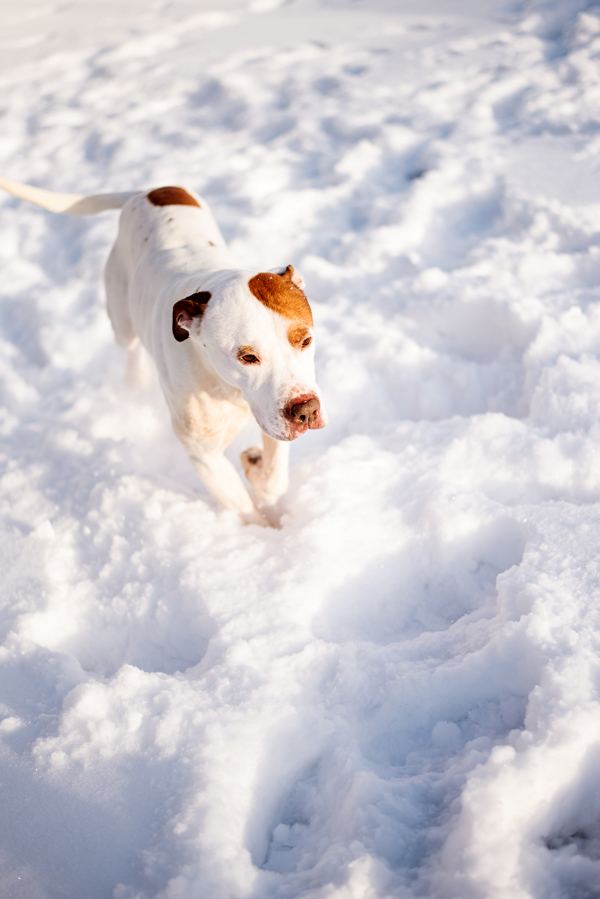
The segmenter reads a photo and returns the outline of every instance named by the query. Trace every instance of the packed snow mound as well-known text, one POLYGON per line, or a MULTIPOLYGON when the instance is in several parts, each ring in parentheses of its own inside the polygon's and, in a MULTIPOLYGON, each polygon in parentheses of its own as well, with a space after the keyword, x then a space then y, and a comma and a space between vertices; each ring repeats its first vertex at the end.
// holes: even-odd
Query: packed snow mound
MULTIPOLYGON (((114 5, 90 3, 41 8, 24 1, 1 25, 1 174, 50 189, 87 194, 184 183, 205 194, 240 264, 258 270, 292 262, 306 280, 316 322, 318 374, 331 424, 293 443, 291 483, 281 529, 264 531, 218 509, 200 485, 173 435, 157 385, 137 397, 122 387, 125 360, 113 340, 103 303, 102 268, 115 233, 116 213, 87 220, 52 215, 7 196, 0 197, 0 378, 2 598, 0 608, 0 894, 13 899, 578 899, 600 896, 599 542, 600 538, 600 130, 600 7, 578 2, 495 3, 273 0, 114 5)), ((251 427, 231 446, 231 459, 261 438, 251 427)))

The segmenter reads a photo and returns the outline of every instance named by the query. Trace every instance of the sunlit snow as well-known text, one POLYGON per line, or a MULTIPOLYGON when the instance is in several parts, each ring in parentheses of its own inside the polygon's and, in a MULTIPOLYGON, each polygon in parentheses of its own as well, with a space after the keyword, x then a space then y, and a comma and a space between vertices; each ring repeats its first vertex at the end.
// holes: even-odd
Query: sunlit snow
MULTIPOLYGON (((4 1, 0 26, 0 174, 60 192, 92 193, 184 184, 205 195, 240 265, 257 270, 292 263, 305 277, 317 331, 317 371, 331 423, 295 441, 282 528, 265 531, 219 509, 199 483, 173 433, 157 384, 138 397, 123 387, 124 362, 103 308, 102 269, 117 227, 117 212, 86 219, 51 214, 3 194, 0 198, 0 560, 0 896, 11 899, 597 899, 600 894, 600 8, 579 0, 507 3, 491 0, 156 0, 83 0, 68 4, 4 1)), ((261 438, 253 426, 230 449, 231 459, 261 438)))

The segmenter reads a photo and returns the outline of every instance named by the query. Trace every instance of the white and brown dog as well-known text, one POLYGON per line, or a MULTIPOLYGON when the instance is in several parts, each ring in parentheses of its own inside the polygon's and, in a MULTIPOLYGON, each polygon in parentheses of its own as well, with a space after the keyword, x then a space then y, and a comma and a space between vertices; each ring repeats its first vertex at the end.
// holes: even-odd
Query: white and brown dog
POLYGON ((270 509, 288 487, 289 442, 307 430, 325 427, 326 419, 315 378, 313 324, 310 306, 302 289, 304 284, 291 266, 258 273, 234 267, 218 227, 204 199, 179 187, 163 187, 146 192, 84 196, 53 193, 0 178, 0 188, 57 213, 94 214, 107 209, 122 208, 118 236, 108 259, 105 274, 108 312, 118 344, 129 353, 128 379, 139 382, 145 348, 154 359, 175 432, 188 453, 194 469, 215 499, 226 508, 238 512, 244 521, 266 525, 270 509), (243 467, 255 493, 255 502, 223 452, 253 414, 264 434, 264 448, 251 448, 242 454, 243 467))

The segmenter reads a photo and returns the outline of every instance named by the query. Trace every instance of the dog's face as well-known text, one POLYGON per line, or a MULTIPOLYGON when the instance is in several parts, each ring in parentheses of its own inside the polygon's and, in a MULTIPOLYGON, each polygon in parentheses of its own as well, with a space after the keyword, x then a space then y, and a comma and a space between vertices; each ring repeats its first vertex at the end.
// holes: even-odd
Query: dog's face
POLYGON ((190 337, 201 344, 213 368, 226 383, 239 389, 248 403, 261 429, 274 439, 285 441, 293 440, 308 429, 324 428, 326 419, 315 377, 313 324, 311 310, 302 289, 302 280, 289 265, 286 270, 258 273, 228 273, 229 277, 211 279, 210 289, 176 303, 173 312, 173 334, 179 341, 190 337))

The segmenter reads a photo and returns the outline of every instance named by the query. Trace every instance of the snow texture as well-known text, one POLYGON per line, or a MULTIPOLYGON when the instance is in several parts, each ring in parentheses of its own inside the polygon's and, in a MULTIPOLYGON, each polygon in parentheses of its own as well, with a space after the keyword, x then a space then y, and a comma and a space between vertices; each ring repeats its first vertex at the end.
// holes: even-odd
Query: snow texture
MULTIPOLYGON (((122 387, 124 364, 104 311, 101 271, 116 229, 116 212, 85 220, 53 215, 4 195, 0 198, 1 594, 0 609, 0 894, 8 899, 579 899, 600 897, 600 419, 600 7, 573 0, 505 4, 475 0, 200 0, 51 3, 4 2, 0 38, 0 169, 5 176, 55 190, 88 193, 182 183, 205 194, 241 265, 258 270, 292 262, 307 280, 318 336, 317 368, 331 423, 293 443, 291 487, 281 530, 263 531, 219 510, 199 484, 173 434, 156 384, 139 397, 122 387)), ((249 427, 230 450, 233 460, 260 435, 249 427)))

